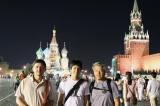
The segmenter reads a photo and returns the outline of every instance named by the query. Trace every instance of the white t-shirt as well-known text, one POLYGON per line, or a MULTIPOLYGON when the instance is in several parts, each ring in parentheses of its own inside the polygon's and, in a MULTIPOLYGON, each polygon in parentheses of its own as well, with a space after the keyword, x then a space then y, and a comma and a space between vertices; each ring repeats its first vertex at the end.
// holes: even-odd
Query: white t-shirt
POLYGON ((147 89, 150 95, 153 95, 157 97, 160 96, 160 82, 158 80, 154 79, 150 80, 149 81, 147 87, 147 89))
MULTIPOLYGON (((79 88, 76 95, 74 92, 68 99, 65 104, 65 106, 83 106, 84 100, 84 96, 89 95, 89 86, 87 81, 86 81, 82 83, 79 88)), ((65 94, 65 98, 66 97, 68 93, 72 88, 78 81, 79 80, 73 80, 69 78, 69 79, 66 80, 61 82, 58 89, 58 92, 62 94, 65 94)))
POLYGON ((146 81, 142 78, 139 78, 138 81, 137 85, 138 83, 138 89, 140 89, 144 88, 145 82, 146 81))

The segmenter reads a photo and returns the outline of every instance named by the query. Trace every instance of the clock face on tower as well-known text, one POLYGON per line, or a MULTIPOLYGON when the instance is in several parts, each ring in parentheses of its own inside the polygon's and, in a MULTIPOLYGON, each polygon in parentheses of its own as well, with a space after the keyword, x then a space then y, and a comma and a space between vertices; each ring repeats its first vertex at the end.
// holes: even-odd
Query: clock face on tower
POLYGON ((140 26, 136 26, 136 31, 140 32, 141 31, 141 27, 140 26))

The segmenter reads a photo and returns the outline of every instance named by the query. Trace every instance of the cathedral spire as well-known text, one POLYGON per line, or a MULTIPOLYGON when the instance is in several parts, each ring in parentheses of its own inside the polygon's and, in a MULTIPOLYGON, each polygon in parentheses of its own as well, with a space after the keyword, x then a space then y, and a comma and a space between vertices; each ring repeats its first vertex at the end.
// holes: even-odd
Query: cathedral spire
POLYGON ((68 52, 66 48, 66 45, 64 41, 64 46, 61 52, 62 56, 62 57, 66 57, 68 52))
POLYGON ((64 49, 66 46, 64 41, 64 43, 64 49))
POLYGON ((54 36, 56 36, 56 28, 54 24, 53 35, 54 36))
POLYGON ((48 46, 48 41, 47 44, 47 49, 49 45, 48 46))
POLYGON ((41 47, 41 40, 40 42, 40 49, 41 47))
POLYGON ((58 46, 58 44, 56 38, 56 30, 54 25, 53 33, 52 42, 51 40, 51 45, 55 45, 58 46))
POLYGON ((41 40, 40 43, 40 47, 36 52, 37 58, 39 59, 43 59, 44 58, 43 55, 43 51, 41 47, 41 40))
POLYGON ((44 49, 43 53, 45 57, 45 58, 49 58, 49 49, 48 45, 49 46, 47 41, 47 46, 45 50, 44 49))

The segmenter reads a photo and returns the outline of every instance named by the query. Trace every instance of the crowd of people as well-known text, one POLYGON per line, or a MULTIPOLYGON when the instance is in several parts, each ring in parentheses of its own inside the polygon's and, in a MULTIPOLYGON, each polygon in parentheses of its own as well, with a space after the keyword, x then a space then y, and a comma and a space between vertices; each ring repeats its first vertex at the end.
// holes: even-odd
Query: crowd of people
POLYGON ((44 78, 44 73, 46 69, 46 64, 43 60, 40 59, 33 61, 32 74, 27 76, 20 76, 24 78, 17 77, 15 78, 20 80, 16 88, 15 97, 16 95, 16 103, 20 106, 136 106, 139 100, 144 102, 150 100, 150 106, 160 106, 160 81, 156 79, 157 75, 157 72, 152 72, 151 77, 139 75, 135 77, 132 73, 128 71, 125 75, 118 74, 114 77, 112 77, 109 70, 107 70, 104 64, 100 62, 96 62, 92 64, 93 75, 89 76, 86 74, 82 74, 83 65, 80 60, 72 60, 70 64, 70 74, 64 76, 54 75, 56 89, 54 89, 52 81, 44 78), (58 94, 59 97, 55 98, 56 94, 54 92, 55 90, 58 94))

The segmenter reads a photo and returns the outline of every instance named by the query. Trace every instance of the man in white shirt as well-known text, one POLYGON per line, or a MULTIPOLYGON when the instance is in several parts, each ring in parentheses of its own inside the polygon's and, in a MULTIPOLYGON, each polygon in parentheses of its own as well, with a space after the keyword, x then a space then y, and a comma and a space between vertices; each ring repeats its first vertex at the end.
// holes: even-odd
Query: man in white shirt
POLYGON ((17 90, 15 95, 16 97, 16 102, 18 105, 19 106, 53 106, 54 97, 53 94, 53 88, 50 81, 44 79, 43 75, 46 69, 46 64, 43 60, 39 59, 38 59, 34 61, 32 71, 33 69, 33 75, 22 80, 17 90))
POLYGON ((152 78, 153 79, 149 80, 147 87, 147 94, 149 97, 151 106, 160 106, 159 99, 158 101, 160 94, 160 82, 157 80, 156 79, 157 73, 156 72, 152 72, 151 76, 152 74, 152 78))
POLYGON ((63 103, 64 105, 65 106, 88 106, 89 100, 89 86, 87 81, 82 82, 82 84, 80 84, 79 88, 75 90, 74 90, 73 94, 70 95, 68 99, 67 99, 65 103, 64 102, 65 99, 69 92, 73 87, 80 79, 80 75, 82 67, 82 62, 79 60, 72 60, 71 65, 71 77, 61 82, 58 89, 58 94, 59 92, 58 97, 57 104, 58 106, 62 106, 63 103))
POLYGON ((144 78, 140 75, 139 76, 137 85, 138 87, 138 96, 140 101, 142 101, 144 98, 144 90, 145 82, 144 78))

